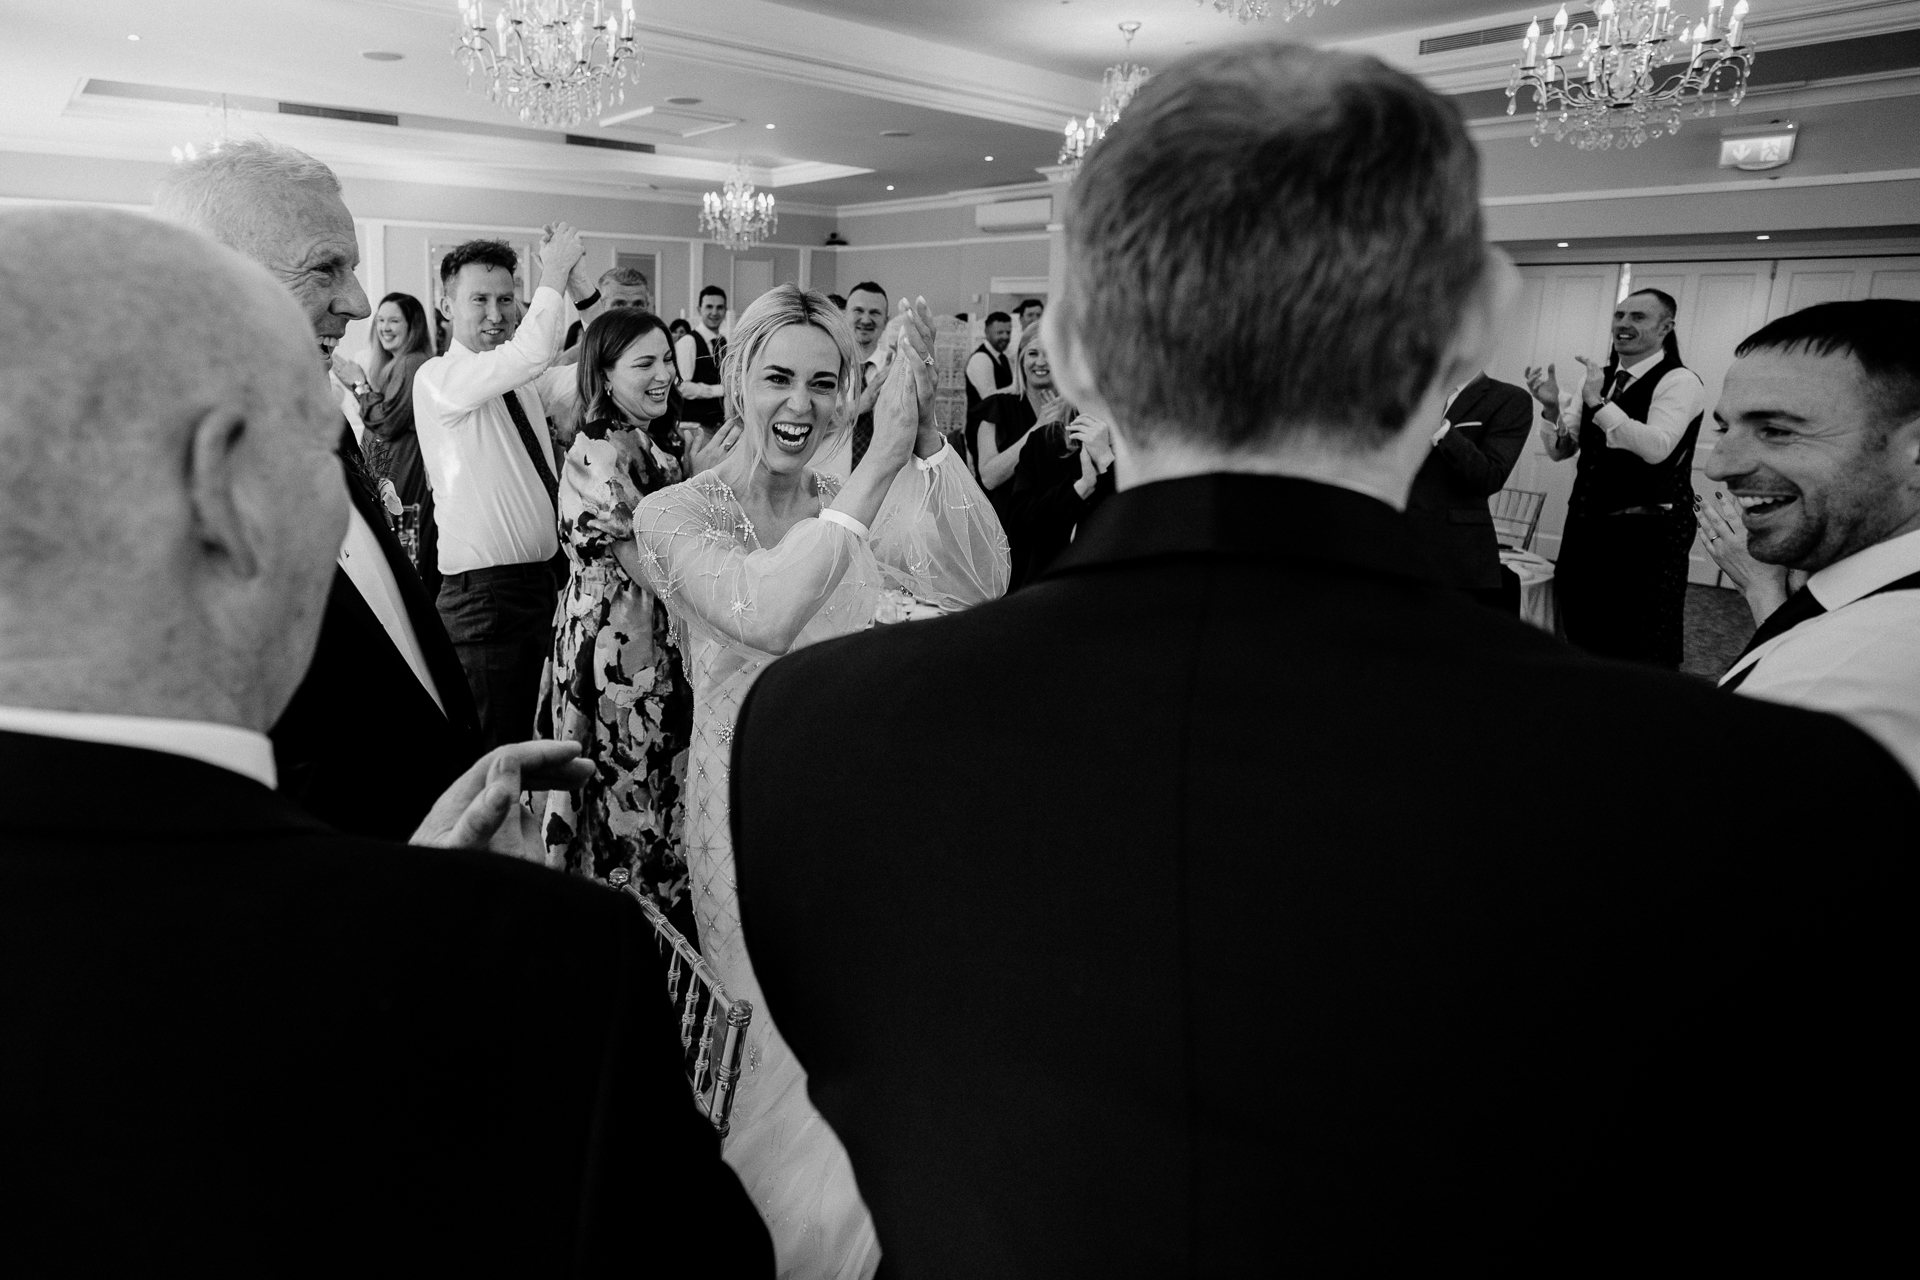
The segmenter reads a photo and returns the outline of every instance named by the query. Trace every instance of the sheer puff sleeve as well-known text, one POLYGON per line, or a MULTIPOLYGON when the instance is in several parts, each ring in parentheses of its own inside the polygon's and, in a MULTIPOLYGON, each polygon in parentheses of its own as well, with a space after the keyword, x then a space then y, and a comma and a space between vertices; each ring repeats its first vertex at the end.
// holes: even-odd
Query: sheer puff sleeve
POLYGON ((796 523, 775 548, 750 550, 742 544, 755 541, 750 522, 740 514, 729 487, 708 473, 646 496, 634 517, 634 567, 683 627, 730 647, 775 657, 793 648, 806 630, 809 639, 861 629, 873 620, 881 578, 865 541, 844 525, 812 517, 796 523))
POLYGON ((885 584, 943 612, 954 612, 1004 595, 1011 575, 1009 545, 999 519, 983 490, 950 445, 928 459, 914 458, 897 476, 874 520, 871 545, 885 584))

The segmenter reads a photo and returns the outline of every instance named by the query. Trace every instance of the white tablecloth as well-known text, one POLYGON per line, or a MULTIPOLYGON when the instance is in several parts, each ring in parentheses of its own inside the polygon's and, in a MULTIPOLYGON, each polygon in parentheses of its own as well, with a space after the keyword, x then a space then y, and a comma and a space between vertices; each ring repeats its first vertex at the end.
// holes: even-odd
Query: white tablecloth
POLYGON ((1556 636, 1561 634, 1559 613, 1554 590, 1554 564, 1544 557, 1531 552, 1502 549, 1499 554, 1502 564, 1519 578, 1521 586, 1520 619, 1556 636))

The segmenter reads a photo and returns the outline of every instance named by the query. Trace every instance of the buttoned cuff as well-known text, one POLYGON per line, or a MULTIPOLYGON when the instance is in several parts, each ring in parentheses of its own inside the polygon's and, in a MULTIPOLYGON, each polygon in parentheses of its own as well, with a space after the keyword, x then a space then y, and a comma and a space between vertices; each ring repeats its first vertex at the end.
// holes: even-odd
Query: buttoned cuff
POLYGON ((1603 405, 1596 411, 1594 421, 1602 430, 1609 433, 1630 420, 1625 413, 1618 405, 1609 402, 1603 405))
POLYGON ((857 537, 865 541, 871 534, 868 526, 844 512, 833 508, 822 509, 819 517, 822 521, 838 525, 850 531, 857 537))

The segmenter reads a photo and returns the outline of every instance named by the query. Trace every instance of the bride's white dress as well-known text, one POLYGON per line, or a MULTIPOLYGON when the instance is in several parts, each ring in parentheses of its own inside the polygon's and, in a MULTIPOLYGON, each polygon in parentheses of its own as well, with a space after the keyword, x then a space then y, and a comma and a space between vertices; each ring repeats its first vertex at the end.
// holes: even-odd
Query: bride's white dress
MULTIPOLYGON (((951 612, 997 597, 1007 588, 1009 559, 1006 539, 990 505, 959 456, 946 449, 902 468, 866 538, 845 525, 814 517, 800 521, 773 547, 764 547, 731 489, 707 472, 644 499, 634 519, 637 558, 649 584, 672 614, 695 691, 693 734, 688 763, 686 849, 701 950, 731 995, 752 1002, 754 1014, 724 1153, 770 1226, 781 1278, 869 1278, 879 1263, 879 1248, 843 1146, 805 1094, 805 1074, 770 1018, 741 933, 728 814, 728 776, 735 717, 752 682, 767 664, 791 649, 931 608, 951 612)), ((825 508, 840 488, 834 479, 809 471, 807 480, 825 508)))

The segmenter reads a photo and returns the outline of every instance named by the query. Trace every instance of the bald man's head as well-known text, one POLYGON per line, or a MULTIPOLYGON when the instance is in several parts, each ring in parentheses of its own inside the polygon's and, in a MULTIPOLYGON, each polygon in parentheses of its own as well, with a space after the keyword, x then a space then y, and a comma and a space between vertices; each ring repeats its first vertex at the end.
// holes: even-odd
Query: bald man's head
POLYGON ((77 702, 108 701, 135 713, 194 715, 265 729, 289 700, 311 655, 346 518, 347 499, 334 450, 339 422, 312 358, 313 333, 294 300, 262 268, 192 232, 130 213, 52 209, 0 214, 0 406, 0 703, 109 711, 77 702), (74 663, 94 666, 95 690, 78 688, 74 663), (122 649, 124 672, 100 669, 122 649))

